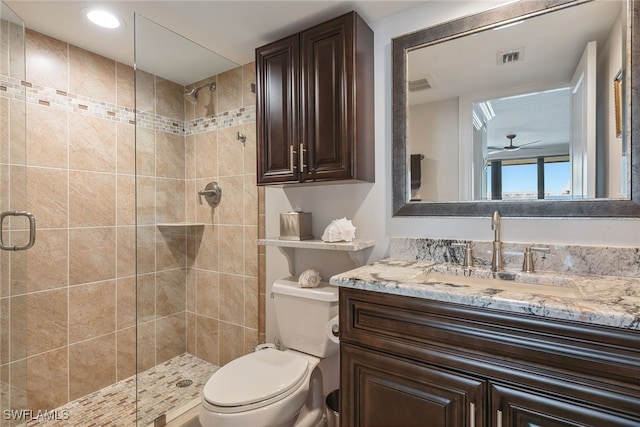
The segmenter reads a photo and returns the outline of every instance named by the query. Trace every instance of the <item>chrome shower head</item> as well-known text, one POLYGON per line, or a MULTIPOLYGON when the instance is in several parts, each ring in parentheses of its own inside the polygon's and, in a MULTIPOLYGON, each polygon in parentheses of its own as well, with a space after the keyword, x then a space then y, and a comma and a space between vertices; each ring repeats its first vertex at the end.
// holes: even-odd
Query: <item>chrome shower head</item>
POLYGON ((214 81, 213 83, 208 83, 191 89, 191 90, 184 92, 184 96, 186 100, 193 104, 197 104, 198 100, 198 92, 202 89, 206 87, 209 87, 210 91, 212 92, 216 90, 216 84, 214 81))

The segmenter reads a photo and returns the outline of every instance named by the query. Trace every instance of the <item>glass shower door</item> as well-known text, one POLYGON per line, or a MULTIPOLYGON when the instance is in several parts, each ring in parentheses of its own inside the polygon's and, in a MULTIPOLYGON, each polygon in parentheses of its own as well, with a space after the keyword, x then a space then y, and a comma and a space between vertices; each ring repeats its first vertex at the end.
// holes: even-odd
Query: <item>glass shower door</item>
POLYGON ((0 210, 0 285, 0 403, 2 410, 0 414, 0 424, 12 426, 22 424, 31 418, 27 402, 27 339, 26 335, 27 317, 25 294, 27 290, 27 258, 23 252, 33 246, 35 239, 35 219, 27 211, 26 184, 26 111, 25 62, 25 37, 24 22, 2 2, 0 12, 0 210))

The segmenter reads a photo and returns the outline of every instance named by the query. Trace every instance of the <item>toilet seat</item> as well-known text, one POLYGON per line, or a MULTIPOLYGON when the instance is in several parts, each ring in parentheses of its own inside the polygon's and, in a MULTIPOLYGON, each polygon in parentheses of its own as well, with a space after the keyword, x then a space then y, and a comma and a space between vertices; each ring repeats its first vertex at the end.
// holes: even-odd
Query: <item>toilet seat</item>
POLYGON ((245 355, 227 364, 214 373, 204 386, 203 393, 203 399, 219 413, 232 413, 241 412, 265 406, 282 399, 296 391, 303 384, 309 369, 309 361, 304 358, 293 353, 269 348, 245 355))

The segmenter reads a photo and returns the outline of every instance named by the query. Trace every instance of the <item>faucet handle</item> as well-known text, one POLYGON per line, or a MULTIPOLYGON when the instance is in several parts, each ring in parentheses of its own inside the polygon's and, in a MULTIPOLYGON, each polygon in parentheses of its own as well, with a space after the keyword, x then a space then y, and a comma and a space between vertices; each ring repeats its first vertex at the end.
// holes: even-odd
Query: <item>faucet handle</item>
POLYGON ((465 254, 463 263, 463 267, 473 267, 474 263, 473 255, 472 250, 472 244, 471 242, 467 242, 465 243, 452 243, 451 246, 458 247, 464 247, 465 249, 465 254))
POLYGON ((533 251, 541 252, 550 253, 550 249, 545 247, 539 247, 529 246, 525 248, 523 261, 522 272, 531 273, 535 271, 534 266, 533 251))

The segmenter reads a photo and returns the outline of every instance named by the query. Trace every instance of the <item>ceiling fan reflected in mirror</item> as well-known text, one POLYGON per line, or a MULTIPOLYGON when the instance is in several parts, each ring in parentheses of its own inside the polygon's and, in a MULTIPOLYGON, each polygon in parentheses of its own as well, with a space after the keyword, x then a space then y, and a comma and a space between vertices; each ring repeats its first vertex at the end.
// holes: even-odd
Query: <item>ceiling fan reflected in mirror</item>
POLYGON ((505 136, 509 140, 509 144, 504 146, 488 146, 487 149, 491 150, 495 150, 488 153, 490 154, 501 151, 516 151, 522 149, 539 149, 542 147, 528 147, 528 146, 542 141, 540 140, 533 141, 518 145, 514 145, 513 141, 517 134, 509 134, 505 136))

